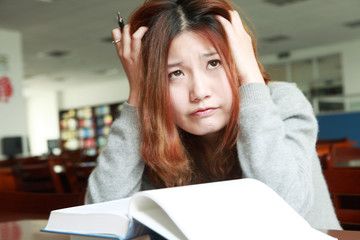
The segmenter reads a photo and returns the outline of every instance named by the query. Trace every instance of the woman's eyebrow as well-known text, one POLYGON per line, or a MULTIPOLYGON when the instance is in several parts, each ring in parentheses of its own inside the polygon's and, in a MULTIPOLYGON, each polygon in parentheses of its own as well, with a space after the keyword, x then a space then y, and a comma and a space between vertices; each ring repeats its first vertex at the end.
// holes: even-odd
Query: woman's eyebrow
POLYGON ((211 57, 215 55, 219 55, 218 54, 217 52, 212 52, 208 53, 202 54, 202 57, 205 58, 211 57))
MULTIPOLYGON (((205 53, 200 55, 201 58, 207 58, 211 57, 215 55, 219 55, 218 54, 215 50, 215 52, 205 53)), ((167 65, 168 68, 176 67, 183 64, 181 63, 183 62, 175 62, 177 63, 172 63, 167 65)))
POLYGON ((182 62, 175 62, 177 63, 168 64, 167 67, 170 68, 176 67, 182 64, 182 62))

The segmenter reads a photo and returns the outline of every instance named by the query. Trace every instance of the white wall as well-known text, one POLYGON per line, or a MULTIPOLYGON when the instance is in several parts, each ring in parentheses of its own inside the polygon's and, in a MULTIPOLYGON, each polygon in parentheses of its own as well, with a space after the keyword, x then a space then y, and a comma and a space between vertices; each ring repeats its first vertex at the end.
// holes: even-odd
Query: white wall
POLYGON ((40 90, 42 91, 32 92, 31 95, 26 96, 27 100, 27 105, 28 113, 27 117, 28 121, 29 137, 31 155, 41 155, 48 152, 47 144, 47 140, 60 138, 59 127, 59 120, 58 93, 55 91, 50 91, 40 90))
POLYGON ((343 78, 344 80, 344 89, 346 94, 355 94, 355 93, 359 94, 360 92, 360 83, 359 85, 360 79, 360 40, 356 41, 345 44, 342 49, 343 78))
MULTIPOLYGON (((10 78, 13 89, 13 94, 7 103, 3 102, 0 102, 0 139, 7 136, 23 136, 23 148, 26 152, 27 147, 27 143, 26 139, 27 135, 26 118, 26 105, 22 94, 23 74, 23 68, 22 49, 21 36, 20 32, 0 29, 0 55, 5 55, 8 57, 7 68, 0 70, 0 77, 5 75, 10 78)), ((5 158, 1 154, 2 149, 0 144, 0 159, 5 158)))
POLYGON ((121 80, 102 82, 100 81, 97 83, 84 86, 79 86, 66 90, 61 93, 60 98, 59 109, 66 109, 77 108, 81 107, 115 103, 128 100, 129 91, 129 85, 126 79, 125 80, 121 80))

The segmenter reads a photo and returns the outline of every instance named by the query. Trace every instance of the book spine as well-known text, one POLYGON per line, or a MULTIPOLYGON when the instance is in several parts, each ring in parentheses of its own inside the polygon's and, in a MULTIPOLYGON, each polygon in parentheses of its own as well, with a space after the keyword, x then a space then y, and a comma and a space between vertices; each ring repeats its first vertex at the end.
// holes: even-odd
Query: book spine
POLYGON ((126 237, 126 239, 130 239, 149 234, 153 232, 152 230, 141 223, 135 220, 131 220, 130 223, 126 237))

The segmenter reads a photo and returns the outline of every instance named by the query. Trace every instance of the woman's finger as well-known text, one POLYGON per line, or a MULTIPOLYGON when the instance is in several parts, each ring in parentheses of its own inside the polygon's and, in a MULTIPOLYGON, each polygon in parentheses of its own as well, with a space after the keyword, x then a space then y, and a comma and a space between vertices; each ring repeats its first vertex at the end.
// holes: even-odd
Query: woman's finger
POLYGON ((147 32, 148 28, 149 27, 141 26, 132 36, 132 43, 131 41, 132 47, 132 51, 138 55, 140 53, 141 45, 141 41, 145 33, 147 32))
MULTIPOLYGON (((114 41, 121 40, 122 35, 120 29, 121 28, 117 28, 113 29, 111 33, 112 33, 112 37, 114 41)), ((120 42, 116 43, 115 44, 116 48, 119 55, 120 46, 120 42)))
POLYGON ((216 18, 220 23, 224 29, 226 33, 228 38, 228 42, 230 46, 231 47, 236 45, 237 43, 237 35, 231 22, 228 21, 228 20, 221 16, 217 15, 216 18))
POLYGON ((131 45, 131 40, 130 29, 130 25, 125 25, 123 29, 121 43, 121 48, 122 54, 125 58, 129 58, 131 55, 131 50, 132 52, 131 45))
POLYGON ((237 34, 241 34, 245 33, 247 34, 246 30, 245 30, 243 22, 238 12, 234 10, 233 11, 229 11, 230 13, 231 18, 231 22, 234 28, 234 30, 237 34))
POLYGON ((229 31, 232 27, 231 23, 225 18, 219 15, 216 15, 215 17, 220 23, 226 31, 226 33, 228 29, 229 31))
POLYGON ((121 38, 121 33, 120 28, 116 28, 112 30, 112 36, 114 41, 122 39, 121 38))
POLYGON ((146 32, 147 32, 148 28, 149 27, 143 26, 141 27, 133 34, 133 38, 140 39, 140 41, 146 32))
POLYGON ((217 20, 219 21, 223 28, 226 33, 228 42, 230 48, 235 61, 240 79, 240 84, 243 85, 252 82, 259 82, 264 83, 255 55, 251 37, 246 31, 238 13, 234 11, 230 11, 231 19, 232 22, 229 22, 226 18, 220 16, 216 16, 217 20))

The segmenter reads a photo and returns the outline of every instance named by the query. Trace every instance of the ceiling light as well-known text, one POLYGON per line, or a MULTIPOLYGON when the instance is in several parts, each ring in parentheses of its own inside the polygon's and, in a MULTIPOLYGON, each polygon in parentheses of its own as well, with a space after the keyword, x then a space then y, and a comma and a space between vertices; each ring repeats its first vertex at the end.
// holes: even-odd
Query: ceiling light
POLYGON ((55 1, 53 0, 36 0, 39 2, 49 3, 53 3, 55 1))
POLYGON ((111 36, 106 37, 102 38, 102 41, 108 43, 112 43, 113 39, 111 36))
POLYGON ((360 19, 358 20, 357 20, 345 23, 344 25, 350 28, 353 28, 360 27, 360 19))
POLYGON ((306 0, 265 0, 266 3, 275 4, 273 5, 281 6, 294 3, 304 1, 306 0))
POLYGON ((285 35, 278 34, 280 35, 276 35, 265 38, 262 39, 262 41, 267 43, 272 44, 282 41, 289 40, 290 38, 289 36, 285 35))
POLYGON ((97 74, 102 75, 110 76, 115 75, 119 73, 119 70, 116 68, 112 68, 108 69, 104 69, 95 71, 97 74))
POLYGON ((40 58, 50 57, 51 58, 63 58, 68 57, 72 55, 70 51, 66 50, 51 50, 53 51, 44 52, 40 52, 36 55, 40 58))
POLYGON ((49 51, 48 54, 48 56, 58 58, 66 57, 66 56, 70 55, 70 52, 65 50, 52 50, 54 51, 49 51))
POLYGON ((287 52, 281 52, 278 54, 278 58, 280 59, 289 58, 290 56, 290 52, 286 51, 287 52))

